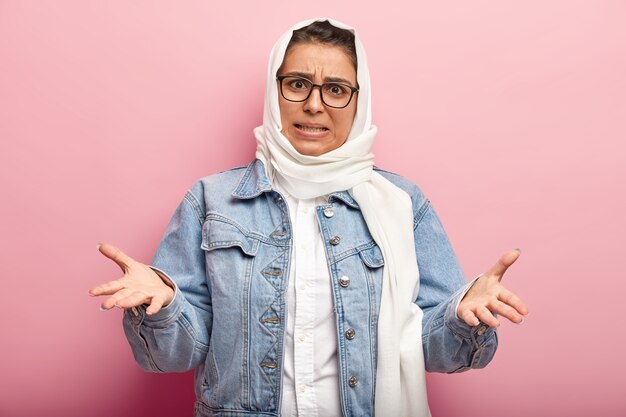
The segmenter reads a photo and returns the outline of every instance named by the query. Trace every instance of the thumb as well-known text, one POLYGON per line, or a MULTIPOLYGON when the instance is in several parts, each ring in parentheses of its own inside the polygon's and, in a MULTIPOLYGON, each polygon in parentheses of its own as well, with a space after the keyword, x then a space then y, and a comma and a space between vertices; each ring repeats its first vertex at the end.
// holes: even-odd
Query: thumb
POLYGON ((125 272, 127 268, 134 260, 123 252, 118 248, 112 245, 104 243, 105 244, 98 244, 97 247, 100 252, 106 257, 113 261, 125 272))
POLYGON ((499 260, 484 274, 487 275, 493 275, 497 276, 499 281, 500 281, 502 277, 508 268, 517 260, 521 253, 521 249, 516 249, 508 252, 501 256, 499 260))

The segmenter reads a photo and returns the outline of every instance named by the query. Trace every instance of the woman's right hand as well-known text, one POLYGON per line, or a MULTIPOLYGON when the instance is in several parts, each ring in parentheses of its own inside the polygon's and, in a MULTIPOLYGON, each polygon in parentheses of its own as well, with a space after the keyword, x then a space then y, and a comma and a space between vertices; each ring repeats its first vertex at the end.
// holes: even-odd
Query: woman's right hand
POLYGON ((101 305, 101 309, 108 310, 114 307, 130 308, 145 304, 149 304, 145 312, 150 315, 157 313, 161 308, 168 305, 174 299, 174 290, 164 282, 158 274, 148 266, 136 261, 114 246, 107 244, 102 244, 97 247, 102 254, 116 263, 122 270, 124 274, 122 278, 92 288, 88 293, 92 296, 110 296, 101 305))

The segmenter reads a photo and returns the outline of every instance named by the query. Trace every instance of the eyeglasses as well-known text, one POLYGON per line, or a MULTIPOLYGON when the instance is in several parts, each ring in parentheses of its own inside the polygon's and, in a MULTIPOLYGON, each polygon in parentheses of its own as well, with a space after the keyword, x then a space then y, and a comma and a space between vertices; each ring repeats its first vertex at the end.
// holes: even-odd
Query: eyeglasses
POLYGON ((353 96, 359 89, 344 83, 333 82, 320 84, 314 84, 309 80, 300 76, 285 75, 276 77, 280 84, 281 95, 285 100, 293 102, 302 102, 308 100, 312 92, 315 87, 319 88, 321 95, 321 100, 326 106, 334 108, 345 108, 350 102, 353 96))

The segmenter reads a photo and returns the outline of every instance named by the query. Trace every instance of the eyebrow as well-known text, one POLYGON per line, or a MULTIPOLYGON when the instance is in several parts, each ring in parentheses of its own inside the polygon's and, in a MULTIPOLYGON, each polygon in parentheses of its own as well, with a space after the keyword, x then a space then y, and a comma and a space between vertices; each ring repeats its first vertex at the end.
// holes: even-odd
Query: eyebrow
MULTIPOLYGON (((338 82, 347 84, 351 86, 353 86, 353 84, 349 81, 343 78, 339 77, 324 77, 324 83, 331 82, 338 82)), ((290 75, 297 76, 305 78, 309 80, 312 80, 313 76, 313 74, 306 73, 294 71, 290 72, 288 72, 282 75, 290 75)))

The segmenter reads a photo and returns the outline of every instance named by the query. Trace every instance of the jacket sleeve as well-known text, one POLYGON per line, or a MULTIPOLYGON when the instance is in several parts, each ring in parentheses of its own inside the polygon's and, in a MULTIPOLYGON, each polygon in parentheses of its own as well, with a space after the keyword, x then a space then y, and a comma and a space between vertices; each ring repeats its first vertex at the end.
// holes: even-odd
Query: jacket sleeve
MULTIPOLYGON (((208 350, 212 321, 211 293, 207 285, 204 254, 201 248, 204 213, 204 198, 195 198, 193 187, 176 210, 155 255, 152 267, 163 277, 170 280, 175 288, 175 296, 171 303, 154 315, 146 315, 144 306, 126 310, 123 320, 124 330, 136 360, 143 369, 152 372, 182 372, 194 368, 204 362, 208 350)), ((195 187, 196 193, 202 192, 198 183, 195 187)))
POLYGON ((416 302, 424 312, 422 337, 426 369, 432 372, 460 372, 473 368, 483 368, 490 362, 494 355, 498 345, 497 330, 482 323, 472 328, 456 316, 456 309, 461 299, 473 282, 467 283, 460 266, 441 223, 429 201, 424 199, 414 217, 414 236, 420 279, 420 287, 416 302))

